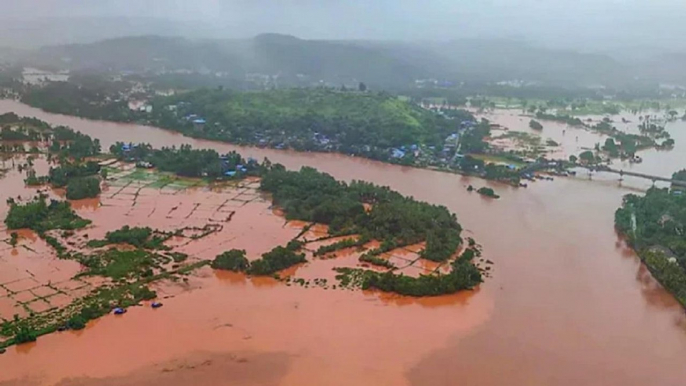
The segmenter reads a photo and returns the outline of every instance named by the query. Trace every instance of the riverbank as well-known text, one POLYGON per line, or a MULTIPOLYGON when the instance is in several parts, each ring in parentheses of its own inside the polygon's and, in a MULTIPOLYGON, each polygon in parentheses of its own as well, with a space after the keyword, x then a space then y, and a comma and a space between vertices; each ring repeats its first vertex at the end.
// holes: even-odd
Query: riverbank
POLYGON ((666 289, 670 291, 681 304, 686 308, 686 254, 684 249, 683 230, 686 223, 686 199, 683 188, 673 186, 672 190, 652 188, 643 196, 631 194, 624 197, 622 205, 615 213, 615 225, 618 231, 626 238, 629 245, 635 250, 654 276, 666 289))
MULTIPOLYGON (((155 100, 149 112, 129 110, 117 113, 123 105, 118 104, 110 111, 104 105, 80 117, 86 119, 99 118, 118 123, 152 125, 193 138, 231 143, 242 146, 317 153, 333 153, 369 159, 391 164, 451 172, 503 182, 519 188, 520 172, 507 166, 522 165, 548 153, 542 146, 531 148, 530 143, 517 141, 504 148, 495 145, 498 138, 490 138, 491 128, 488 122, 477 122, 467 110, 452 111, 448 114, 434 112, 383 94, 353 92, 289 90, 235 94, 218 91, 202 90, 191 93, 155 100), (280 126, 273 121, 273 115, 285 120, 280 126), (270 116, 264 112, 267 107, 278 111, 270 116), (317 108, 310 106, 307 114, 301 110, 308 104, 316 104, 317 108), (493 158, 507 160, 507 162, 483 162, 493 158), (212 96, 214 107, 206 105, 208 96, 212 96), (481 157, 474 163, 472 156, 481 157)), ((48 111, 71 114, 74 110, 53 109, 48 111)), ((44 105, 37 103, 36 109, 44 105)))

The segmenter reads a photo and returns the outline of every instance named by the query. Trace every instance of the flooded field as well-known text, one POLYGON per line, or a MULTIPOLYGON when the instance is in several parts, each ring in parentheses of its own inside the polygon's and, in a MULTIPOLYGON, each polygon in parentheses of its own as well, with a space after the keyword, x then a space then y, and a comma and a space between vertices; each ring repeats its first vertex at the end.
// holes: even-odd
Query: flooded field
POLYGON ((520 132, 539 137, 541 145, 545 146, 547 140, 551 140, 559 145, 546 147, 547 158, 566 159, 571 155, 577 155, 586 150, 593 149, 596 143, 603 143, 607 137, 586 130, 574 128, 562 123, 550 121, 540 121, 544 128, 541 132, 528 127, 532 117, 524 115, 520 110, 498 110, 477 116, 483 117, 507 130, 500 129, 492 130, 493 144, 506 150, 515 150, 522 147, 511 140, 497 140, 496 138, 512 131, 520 132))
MULTIPOLYGON (((286 385, 588 385, 681 385, 686 374, 682 359, 686 354, 686 316, 676 301, 660 287, 613 231, 613 215, 624 194, 643 191, 651 183, 627 177, 621 184, 611 175, 535 182, 527 190, 444 173, 395 166, 332 154, 315 154, 248 148, 187 138, 155 128, 98 122, 50 114, 13 102, 2 101, 0 111, 38 117, 54 124, 65 124, 102 140, 104 148, 115 141, 149 142, 157 147, 187 143, 224 152, 232 150, 260 159, 265 156, 288 167, 312 166, 344 180, 360 179, 384 185, 421 200, 448 206, 466 229, 464 237, 473 236, 484 248, 484 258, 495 262, 492 275, 477 290, 444 297, 417 300, 390 295, 287 284, 268 278, 255 279, 205 268, 194 272, 185 283, 160 283, 158 292, 166 298, 164 308, 135 307, 124 316, 104 316, 79 332, 63 332, 39 338, 37 343, 12 347, 1 357, 0 385, 286 385), (502 198, 496 202, 466 191, 469 185, 493 187, 502 198)), ((102 224, 101 232, 128 223, 143 223, 154 209, 155 226, 172 228, 194 220, 193 203, 208 204, 196 217, 207 220, 224 197, 207 187, 190 187, 166 196, 159 187, 150 188, 152 198, 139 194, 142 210, 131 209, 138 182, 133 186, 109 186, 99 199, 103 205, 88 203, 76 208, 79 214, 102 224)), ((298 232, 299 224, 288 225, 258 199, 245 206, 245 224, 183 247, 191 254, 210 255, 230 245, 212 246, 242 233, 234 239, 253 254, 269 248, 275 237, 287 240, 298 232)), ((630 167, 666 175, 686 166, 686 124, 677 121, 667 127, 677 144, 671 152, 643 152, 644 163, 630 167)), ((314 281, 337 263, 354 262, 356 250, 296 268, 293 275, 314 281)), ((26 191, 11 172, 0 183, 1 211, 7 198, 26 191)), ((577 131, 568 130, 559 141, 564 149, 575 149, 577 131)), ((413 261, 412 250, 392 254, 389 259, 413 261)), ((526 130, 529 122, 516 120, 509 129, 526 130)), ((544 135, 555 136, 545 123, 544 135)), ((230 224, 239 223, 239 210, 230 224)), ((312 229, 312 240, 322 230, 312 229)))

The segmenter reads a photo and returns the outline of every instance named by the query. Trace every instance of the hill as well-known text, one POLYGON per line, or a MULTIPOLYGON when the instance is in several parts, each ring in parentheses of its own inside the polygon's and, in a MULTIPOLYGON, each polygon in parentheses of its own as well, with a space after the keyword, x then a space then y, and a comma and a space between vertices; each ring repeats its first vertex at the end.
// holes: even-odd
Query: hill
POLYGON ((391 148, 415 145, 442 146, 444 139, 456 130, 460 120, 473 118, 468 112, 457 113, 459 119, 451 120, 400 100, 388 94, 351 91, 345 92, 327 89, 290 89, 255 92, 238 92, 206 89, 156 100, 153 104, 153 123, 168 128, 190 135, 239 143, 278 147, 289 147, 300 150, 336 151, 351 154, 358 154, 377 159, 389 159, 391 148), (202 124, 193 123, 199 118, 206 122, 202 124))
POLYGON ((457 40, 448 42, 418 43, 379 41, 353 41, 307 40, 285 35, 265 34, 249 39, 219 40, 193 40, 181 38, 150 36, 130 37, 106 40, 93 43, 44 47, 23 56, 24 63, 44 67, 67 67, 72 70, 131 72, 220 74, 224 78, 243 79, 250 74, 269 76, 281 85, 313 85, 322 81, 331 85, 350 84, 361 80, 375 86, 392 87, 406 86, 418 79, 434 78, 452 81, 497 81, 517 79, 528 81, 580 85, 610 81, 622 77, 627 70, 610 56, 538 48, 519 41, 499 40, 457 40))

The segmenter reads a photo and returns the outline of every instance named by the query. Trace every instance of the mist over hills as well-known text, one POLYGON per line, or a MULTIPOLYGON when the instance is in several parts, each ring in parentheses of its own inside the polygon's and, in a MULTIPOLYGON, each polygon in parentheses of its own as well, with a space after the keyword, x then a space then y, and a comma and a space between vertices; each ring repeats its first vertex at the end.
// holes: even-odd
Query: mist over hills
POLYGON ((531 39, 481 38, 468 37, 439 40, 305 39, 290 35, 270 33, 249 37, 226 39, 221 36, 240 36, 243 29, 228 23, 221 26, 188 20, 180 21, 148 17, 73 17, 69 18, 45 18, 28 21, 6 20, 0 26, 0 62, 76 71, 151 73, 188 72, 206 74, 219 74, 227 80, 243 79, 250 74, 269 76, 285 85, 342 84, 350 85, 359 82, 385 88, 405 87, 418 81, 434 79, 437 84, 453 85, 462 82, 508 82, 569 87, 621 87, 637 84, 686 84, 686 50, 674 46, 670 49, 660 45, 625 45, 602 49, 600 43, 594 43, 594 49, 564 48, 533 43, 531 39))
POLYGON ((25 52, 20 58, 21 62, 28 65, 76 70, 105 71, 182 71, 220 72, 239 78, 252 73, 277 75, 283 79, 303 77, 333 83, 361 81, 380 86, 391 86, 411 83, 417 80, 431 78, 446 82, 519 80, 555 84, 571 84, 580 86, 619 81, 630 74, 630 67, 606 55, 540 48, 517 40, 464 39, 441 42, 351 41, 337 40, 307 40, 288 35, 263 34, 249 39, 192 39, 176 37, 148 36, 126 37, 99 41, 91 43, 50 46, 25 52))

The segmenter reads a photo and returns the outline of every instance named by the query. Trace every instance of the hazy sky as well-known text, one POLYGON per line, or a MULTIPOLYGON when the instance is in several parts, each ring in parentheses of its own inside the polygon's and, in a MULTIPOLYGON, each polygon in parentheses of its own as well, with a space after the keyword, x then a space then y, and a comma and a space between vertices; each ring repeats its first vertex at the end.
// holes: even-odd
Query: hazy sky
POLYGON ((668 45, 681 43, 681 36, 686 36, 686 1, 682 0, 0 0, 1 18, 33 18, 79 16, 107 16, 152 17, 184 22, 187 28, 197 22, 198 34, 231 35, 225 37, 248 36, 264 32, 290 33, 305 38, 360 38, 417 40, 426 39, 448 39, 458 37, 518 37, 541 42, 595 46, 601 43, 626 44, 634 43, 668 45))

